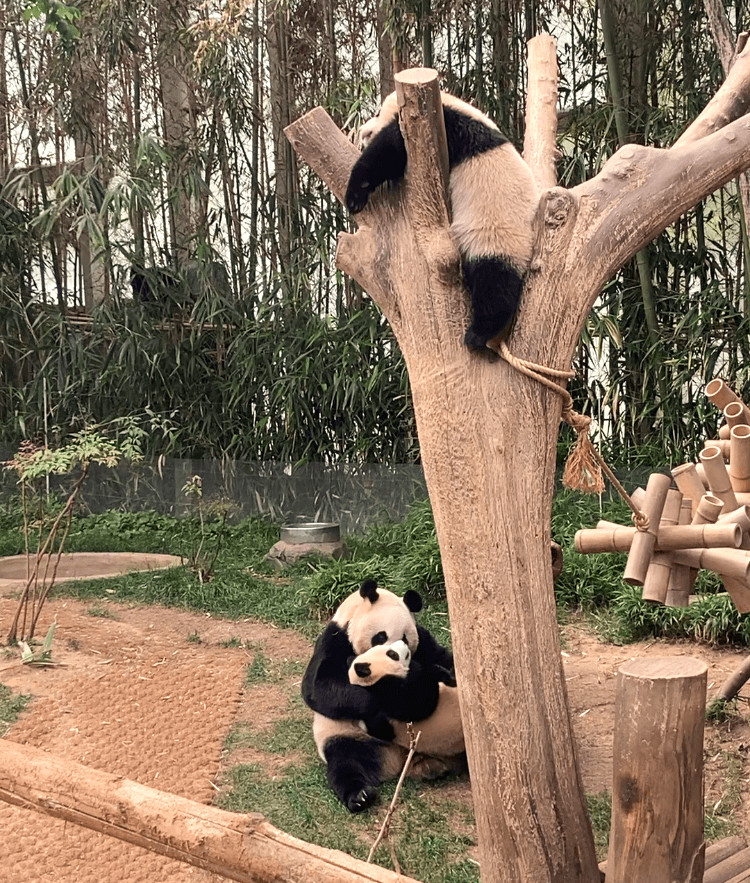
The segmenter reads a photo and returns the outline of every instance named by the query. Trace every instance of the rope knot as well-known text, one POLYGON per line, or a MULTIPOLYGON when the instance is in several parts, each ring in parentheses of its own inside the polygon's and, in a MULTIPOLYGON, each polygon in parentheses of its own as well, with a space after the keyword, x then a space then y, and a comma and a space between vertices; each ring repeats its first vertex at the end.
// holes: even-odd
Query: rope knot
POLYGON ((533 378, 554 391, 563 398, 563 406, 561 418, 577 432, 578 436, 575 446, 568 458, 563 475, 563 484, 574 490, 579 490, 585 493, 600 494, 605 488, 602 472, 607 476, 633 513, 633 520, 638 530, 645 531, 649 529, 649 520, 646 514, 637 508, 622 485, 592 444, 589 433, 592 418, 578 413, 573 408, 572 398, 566 389, 550 378, 569 379, 574 376, 574 372, 557 370, 538 365, 514 356, 503 340, 496 351, 510 364, 526 376, 533 378))

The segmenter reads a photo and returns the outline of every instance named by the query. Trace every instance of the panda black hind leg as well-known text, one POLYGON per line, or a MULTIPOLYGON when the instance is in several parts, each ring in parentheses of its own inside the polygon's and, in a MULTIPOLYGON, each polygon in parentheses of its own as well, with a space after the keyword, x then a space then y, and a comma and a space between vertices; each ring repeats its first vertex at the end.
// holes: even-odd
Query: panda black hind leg
POLYGON ((329 785, 345 806, 353 813, 362 812, 372 804, 377 796, 377 787, 381 781, 382 767, 381 746, 377 741, 346 737, 339 737, 328 740, 323 750, 327 767, 327 774, 329 785))
POLYGON ((385 181, 398 182, 404 177, 407 159, 405 146, 397 118, 394 119, 375 134, 353 167, 349 179, 346 196, 346 205, 349 212, 356 213, 364 209, 372 192, 385 181))
POLYGON ((465 284, 471 296, 472 310, 472 322, 465 335, 464 341, 467 346, 480 350, 485 349, 487 342, 501 332, 514 316, 519 306, 523 284, 523 278, 510 264, 498 257, 465 258, 462 265, 465 284))

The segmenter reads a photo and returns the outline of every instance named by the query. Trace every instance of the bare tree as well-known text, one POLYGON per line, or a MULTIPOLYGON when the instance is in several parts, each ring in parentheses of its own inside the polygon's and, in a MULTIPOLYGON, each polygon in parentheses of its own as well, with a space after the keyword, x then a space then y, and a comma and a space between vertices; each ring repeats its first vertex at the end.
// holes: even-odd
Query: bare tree
MULTIPOLYGON (((405 184, 396 194, 377 197, 358 218, 359 231, 340 236, 336 265, 356 279, 383 309, 398 339, 409 370, 423 463, 434 512, 445 574, 476 812, 482 874, 485 883, 595 883, 599 878, 569 717, 561 663, 550 562, 550 515, 562 396, 503 360, 491 361, 468 351, 462 343, 468 305, 448 227, 448 212, 438 167, 439 148, 429 114, 438 104, 436 76, 413 70, 397 76, 409 162, 405 184)), ((750 166, 750 117, 739 118, 750 101, 750 51, 739 55, 732 70, 732 88, 724 88, 670 151, 629 144, 619 150, 597 176, 570 190, 549 185, 555 147, 555 48, 550 37, 536 37, 530 44, 528 110, 536 124, 528 126, 525 154, 539 181, 548 187, 541 198, 539 235, 534 264, 509 344, 512 354, 549 370, 567 371, 583 324, 604 284, 619 267, 691 206, 750 166)), ((357 153, 320 108, 290 126, 289 136, 298 151, 341 199, 357 153)))

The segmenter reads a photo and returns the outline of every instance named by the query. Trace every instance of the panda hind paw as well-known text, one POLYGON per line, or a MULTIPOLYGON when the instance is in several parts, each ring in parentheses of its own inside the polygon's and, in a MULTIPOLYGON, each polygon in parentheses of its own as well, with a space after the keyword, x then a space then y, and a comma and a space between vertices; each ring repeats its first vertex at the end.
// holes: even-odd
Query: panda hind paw
POLYGON ((353 813, 358 813, 363 811, 369 807, 375 800, 377 795, 376 789, 366 786, 358 791, 349 795, 346 802, 349 811, 353 813))
POLYGON ((346 196, 346 206, 350 213, 354 214, 358 213, 364 209, 368 202, 371 191, 370 185, 366 181, 358 184, 350 183, 346 196))
POLYGON ((469 328, 465 333, 464 340, 465 345, 473 349, 481 351, 486 349, 486 344, 490 338, 485 335, 481 335, 469 328))

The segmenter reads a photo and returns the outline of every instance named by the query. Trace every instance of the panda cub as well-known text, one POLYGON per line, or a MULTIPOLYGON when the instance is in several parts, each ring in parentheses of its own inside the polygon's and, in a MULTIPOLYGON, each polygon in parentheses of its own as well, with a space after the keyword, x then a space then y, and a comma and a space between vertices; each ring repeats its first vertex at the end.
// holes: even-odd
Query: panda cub
MULTIPOLYGON (((391 644, 375 646, 351 661, 348 678, 352 684, 366 687, 376 697, 381 708, 392 721, 395 732, 394 743, 409 748, 411 736, 406 725, 408 721, 414 724, 413 731, 421 731, 417 750, 436 757, 452 757, 464 754, 465 746, 456 683, 450 672, 438 665, 423 666, 412 659, 408 645, 401 640, 391 644)), ((366 729, 364 722, 360 722, 361 728, 366 729)))
MULTIPOLYGON (((451 234, 460 254, 465 285, 471 296, 473 318, 464 339, 467 346, 481 350, 508 325, 518 309, 525 275, 531 263, 536 235, 536 217, 540 194, 531 171, 515 148, 488 117, 469 104, 443 91, 441 95, 449 155, 449 193, 452 215, 451 234)), ((350 212, 357 213, 365 207, 373 191, 384 182, 397 183, 404 178, 407 160, 405 145, 400 129, 396 93, 385 98, 377 116, 363 125, 357 136, 364 151, 351 170, 345 203, 350 212)))

